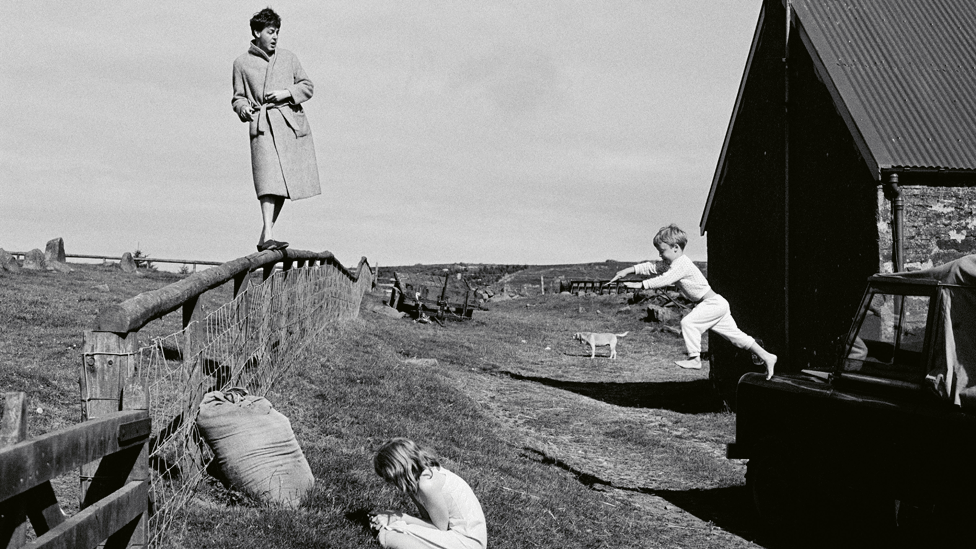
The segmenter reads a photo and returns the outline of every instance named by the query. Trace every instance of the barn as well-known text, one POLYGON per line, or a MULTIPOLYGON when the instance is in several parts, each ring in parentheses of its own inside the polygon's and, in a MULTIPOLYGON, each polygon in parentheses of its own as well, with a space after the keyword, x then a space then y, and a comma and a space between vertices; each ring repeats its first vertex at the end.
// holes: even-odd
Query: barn
MULTIPOLYGON (((976 250, 976 3, 971 0, 764 0, 733 110, 699 228, 707 236, 709 279, 715 289, 729 300, 738 324, 781 357, 780 370, 826 367, 845 336, 869 274, 941 264, 976 250)), ((718 336, 709 337, 712 375, 727 389, 744 370, 756 369, 745 356, 718 336)))

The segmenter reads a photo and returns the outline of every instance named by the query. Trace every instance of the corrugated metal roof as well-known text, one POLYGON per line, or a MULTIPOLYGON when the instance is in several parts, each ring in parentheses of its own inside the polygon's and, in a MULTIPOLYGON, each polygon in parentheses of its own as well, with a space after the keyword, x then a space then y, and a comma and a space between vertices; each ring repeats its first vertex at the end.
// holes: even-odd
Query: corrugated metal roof
POLYGON ((841 100, 837 108, 846 110, 856 140, 867 147, 865 158, 877 176, 879 170, 897 168, 976 170, 976 0, 792 0, 795 24, 820 70, 826 72, 825 83, 841 100))

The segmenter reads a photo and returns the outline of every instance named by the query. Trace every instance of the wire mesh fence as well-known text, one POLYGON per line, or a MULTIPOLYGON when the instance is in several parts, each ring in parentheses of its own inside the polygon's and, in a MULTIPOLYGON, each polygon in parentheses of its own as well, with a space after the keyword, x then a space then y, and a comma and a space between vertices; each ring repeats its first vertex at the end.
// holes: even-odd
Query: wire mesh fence
POLYGON ((195 493, 213 459, 213 455, 197 431, 195 420, 201 400, 207 392, 241 386, 253 395, 264 396, 292 365, 303 360, 314 345, 338 321, 357 316, 363 295, 371 287, 371 276, 352 278, 330 263, 276 272, 262 283, 249 286, 232 300, 177 332, 153 339, 139 350, 137 372, 147 378, 153 431, 149 449, 150 485, 149 546, 158 547, 174 529, 185 527, 184 509, 195 493))

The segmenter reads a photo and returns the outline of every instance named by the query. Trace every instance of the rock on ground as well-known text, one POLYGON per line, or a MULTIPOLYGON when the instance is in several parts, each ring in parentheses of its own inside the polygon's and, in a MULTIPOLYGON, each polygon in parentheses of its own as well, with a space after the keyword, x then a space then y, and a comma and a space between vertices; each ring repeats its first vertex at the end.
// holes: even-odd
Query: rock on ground
POLYGON ((32 270, 46 270, 46 263, 43 252, 38 249, 34 249, 26 253, 23 263, 23 269, 32 270))
POLYGON ((0 249, 0 270, 3 270, 11 272, 21 272, 21 267, 16 258, 12 255, 1 248, 0 249))
POLYGON ((136 264, 131 253, 129 252, 125 252, 122 257, 119 265, 122 271, 128 273, 132 273, 137 271, 136 264))
POLYGON ((46 242, 45 259, 49 264, 51 262, 66 263, 66 256, 64 246, 63 238, 59 237, 46 242))

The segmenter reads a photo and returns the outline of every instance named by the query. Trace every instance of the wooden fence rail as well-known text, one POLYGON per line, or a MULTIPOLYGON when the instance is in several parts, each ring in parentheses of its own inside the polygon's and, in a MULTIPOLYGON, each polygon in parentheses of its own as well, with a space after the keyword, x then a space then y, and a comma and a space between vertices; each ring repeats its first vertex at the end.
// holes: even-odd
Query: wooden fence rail
POLYGON ((137 382, 126 387, 127 397, 116 405, 142 408, 116 412, 29 440, 24 440, 26 435, 26 398, 24 393, 6 393, 0 431, 0 548, 93 548, 105 541, 104 547, 145 547, 146 540, 145 525, 149 509, 148 476, 145 445, 151 430, 145 391, 137 382), (80 512, 66 520, 50 482, 53 478, 85 466, 94 466, 95 473, 84 488, 80 512), (26 544, 27 519, 38 537, 26 544))
MULTIPOLYGON (((134 261, 153 263, 165 263, 191 265, 203 265, 216 266, 224 264, 218 261, 177 259, 159 258, 144 256, 142 257, 133 257, 134 261)), ((65 258, 84 259, 96 259, 120 261, 124 258, 120 256, 100 255, 86 254, 65 254, 65 258)), ((28 252, 16 251, 7 251, 10 255, 22 258, 26 256, 28 252)))
POLYGON ((249 274, 259 269, 263 270, 265 279, 271 275, 279 261, 285 271, 295 267, 328 264, 333 265, 355 281, 367 259, 362 258, 355 273, 350 273, 329 251, 318 253, 309 251, 285 249, 281 250, 270 250, 249 255, 194 274, 185 279, 155 291, 140 294, 122 303, 100 310, 96 319, 94 330, 102 332, 125 333, 138 331, 149 322, 183 306, 184 318, 188 320, 199 296, 234 279, 235 284, 234 293, 235 298, 244 288, 249 274))

